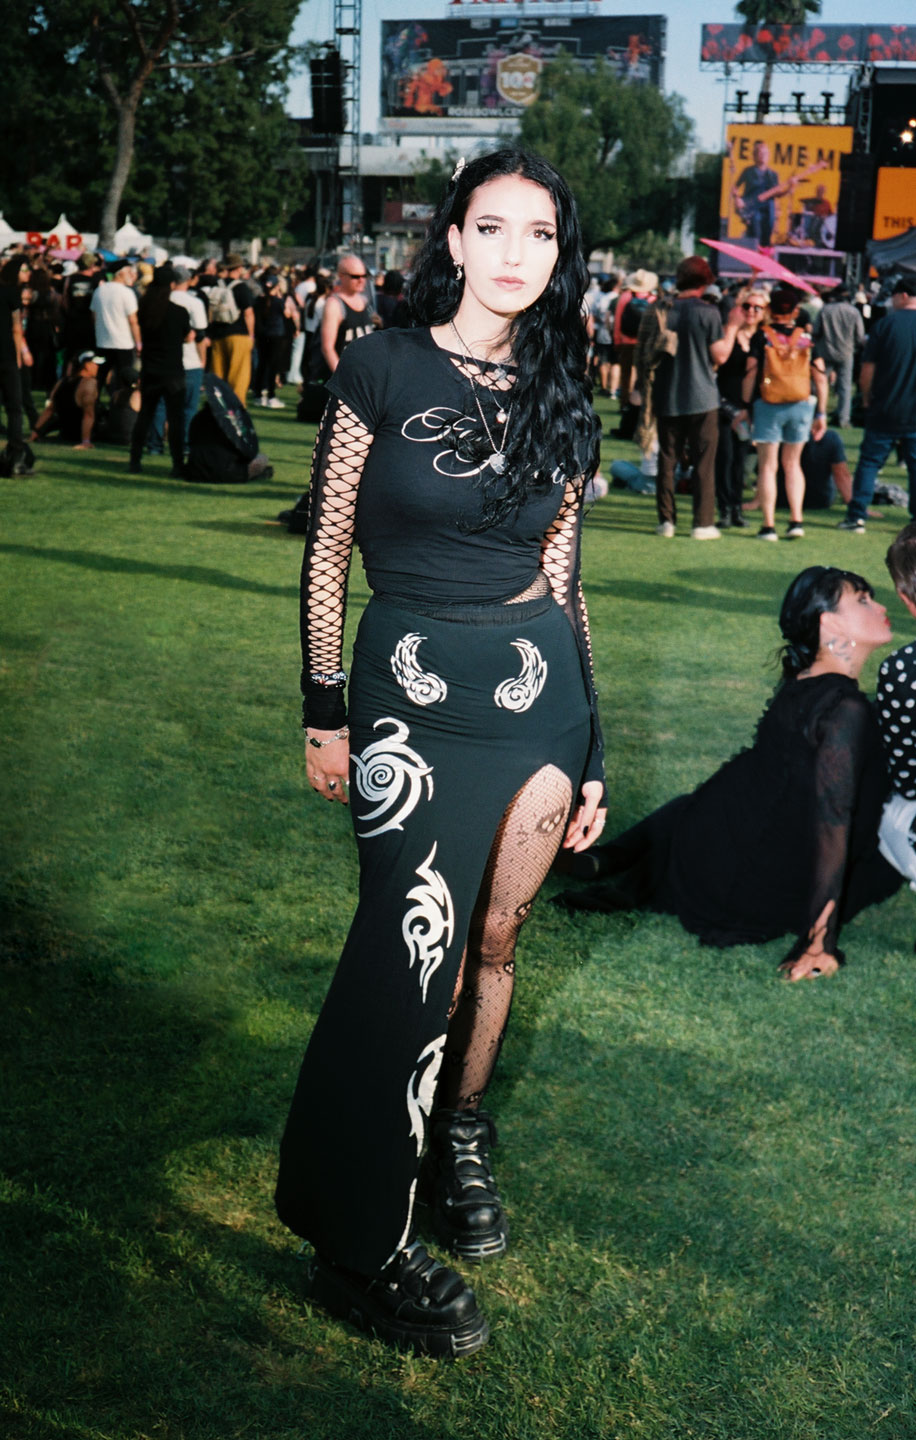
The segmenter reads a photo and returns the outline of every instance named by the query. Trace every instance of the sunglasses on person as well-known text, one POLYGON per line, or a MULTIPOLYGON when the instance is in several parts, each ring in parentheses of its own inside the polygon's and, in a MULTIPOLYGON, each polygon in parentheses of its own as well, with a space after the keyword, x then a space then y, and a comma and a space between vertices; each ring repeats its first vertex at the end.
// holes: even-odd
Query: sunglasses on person
POLYGON ((762 311, 765 307, 760 304, 742 302, 740 306, 741 309, 747 311, 762 311))
POLYGON ((367 272, 343 272, 346 279, 363 279, 367 278, 367 272))

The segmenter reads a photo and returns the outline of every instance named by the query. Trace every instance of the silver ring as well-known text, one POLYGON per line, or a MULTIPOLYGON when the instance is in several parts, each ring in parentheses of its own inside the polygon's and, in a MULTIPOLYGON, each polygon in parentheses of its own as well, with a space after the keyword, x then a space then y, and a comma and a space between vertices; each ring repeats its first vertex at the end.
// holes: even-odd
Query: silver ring
POLYGON ((337 788, 337 784, 336 780, 329 780, 327 783, 327 788, 332 791, 337 788))

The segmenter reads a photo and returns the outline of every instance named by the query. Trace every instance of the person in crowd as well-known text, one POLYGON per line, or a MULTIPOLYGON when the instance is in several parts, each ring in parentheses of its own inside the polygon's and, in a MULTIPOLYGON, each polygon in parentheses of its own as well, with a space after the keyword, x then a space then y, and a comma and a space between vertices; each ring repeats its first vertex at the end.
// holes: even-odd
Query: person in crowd
POLYGON ((822 358, 829 373, 833 371, 837 405, 836 422, 841 429, 850 426, 854 364, 857 350, 865 343, 865 329, 863 319, 858 309, 851 303, 849 291, 844 285, 827 294, 827 301, 814 320, 812 332, 815 354, 822 358))
MULTIPOLYGON (((841 435, 836 429, 828 428, 819 439, 809 439, 803 447, 800 460, 805 486, 805 510, 829 509, 838 496, 848 505, 852 492, 852 479, 841 435)), ((777 473, 778 504, 785 503, 785 486, 784 473, 780 467, 777 473)))
POLYGON ((217 284, 208 288, 210 353, 211 370, 218 377, 226 380, 244 407, 251 381, 252 361, 255 334, 254 293, 244 277, 245 267, 241 256, 232 252, 226 256, 223 275, 218 277, 217 284))
MULTIPOLYGON (((279 383, 289 383, 293 364, 293 353, 297 350, 301 332, 302 313, 288 277, 281 275, 278 280, 278 292, 282 296, 284 308, 283 312, 284 338, 280 356, 280 364, 278 378, 279 383)), ((301 363, 301 349, 296 360, 301 363)))
POLYGON ((273 409, 284 408, 284 403, 276 394, 276 387, 282 364, 282 355, 285 343, 285 298, 280 292, 279 276, 267 274, 262 281, 263 294, 255 304, 255 340, 258 360, 255 390, 259 397, 258 404, 273 409))
POLYGON ((668 328, 677 338, 677 350, 663 359, 657 369, 654 386, 654 402, 659 444, 659 459, 656 486, 658 522, 657 534, 672 539, 676 533, 675 467, 685 448, 694 472, 692 539, 703 540, 721 538, 715 523, 715 460, 719 428, 719 399, 714 366, 723 364, 731 354, 739 323, 736 316, 724 332, 717 309, 701 297, 714 277, 707 261, 695 255, 682 260, 676 271, 676 298, 668 318, 668 328))
POLYGON ((63 320, 61 343, 66 363, 95 345, 95 328, 91 305, 95 290, 103 278, 100 262, 93 252, 83 251, 76 262, 76 271, 67 276, 64 282, 61 301, 63 320))
MULTIPOLYGON (((879 834, 881 853, 916 890, 916 708, 913 698, 916 687, 916 643, 909 641, 884 660, 879 670, 875 706, 893 790, 883 812, 879 834)), ((886 564, 898 596, 911 616, 916 620, 916 523, 911 522, 898 533, 887 552, 886 564)))
POLYGON ((330 373, 324 361, 321 345, 321 326, 324 311, 331 288, 330 277, 320 273, 316 275, 314 287, 306 302, 303 323, 305 342, 302 359, 302 378, 306 383, 326 380, 330 373))
POLYGON ((602 281, 590 307, 594 326, 594 348, 599 390, 602 395, 610 396, 617 387, 619 369, 614 360, 613 326, 616 307, 620 295, 618 275, 610 274, 602 281))
POLYGON ((403 274, 397 270, 390 270, 385 273, 376 301, 376 308, 383 328, 407 328, 410 323, 409 307, 405 294, 405 284, 403 274))
POLYGON ((878 826, 888 789, 887 771, 874 710, 856 682, 870 655, 893 639, 887 614, 862 576, 832 567, 812 566, 795 577, 785 595, 778 620, 783 640, 782 681, 758 724, 754 744, 732 758, 694 792, 674 799, 622 835, 589 853, 565 858, 564 872, 593 882, 583 890, 563 893, 558 903, 572 909, 599 910, 650 908, 674 915, 706 944, 722 947, 769 942, 791 931, 797 938, 780 966, 792 981, 834 973, 844 958, 838 944, 841 925, 864 907, 888 897, 901 882, 877 851, 878 826))
POLYGON ((97 442, 118 446, 129 449, 141 406, 140 387, 140 370, 135 366, 122 369, 112 375, 109 382, 109 403, 101 412, 95 434, 97 442))
POLYGON ((21 348, 20 381, 24 421, 33 429, 39 417, 33 396, 33 383, 34 357, 31 348, 31 314, 34 295, 31 285, 31 270, 25 269, 25 282, 20 284, 20 299, 23 336, 21 348))
POLYGON ((161 398, 165 404, 173 478, 184 478, 185 384, 183 365, 183 345, 195 336, 188 310, 171 299, 177 281, 174 269, 167 264, 157 268, 152 282, 143 296, 139 311, 139 325, 143 343, 141 369, 141 407, 131 438, 129 471, 139 474, 146 435, 161 398))
POLYGON ((37 267, 32 269, 30 276, 32 299, 29 311, 28 342, 33 359, 32 379, 34 387, 46 394, 50 393, 58 377, 58 354, 61 344, 63 313, 61 296, 54 286, 51 275, 45 268, 37 267))
POLYGON ((860 391, 865 411, 865 427, 853 481, 853 490, 846 516, 837 528, 864 534, 868 507, 874 494, 878 474, 895 444, 908 473, 910 515, 916 519, 916 273, 899 278, 892 290, 892 308, 869 332, 859 378, 860 391))
MULTIPOLYGON (((653 303, 658 286, 658 275, 640 268, 627 276, 615 307, 613 326, 613 363, 619 367, 618 383, 621 412, 625 411, 630 399, 630 391, 635 379, 635 355, 640 322, 647 306, 653 303)), ((635 429, 635 416, 631 433, 635 429)))
POLYGON ((517 935, 561 841, 578 850, 590 844, 604 824, 602 756, 578 575, 582 490, 597 461, 598 422, 590 402, 581 303, 587 281, 575 204, 566 183, 549 163, 505 148, 459 165, 431 222, 410 286, 417 329, 380 331, 346 347, 335 371, 315 453, 302 589, 307 774, 319 796, 350 803, 360 860, 360 901, 336 975, 310 1039, 283 1139, 276 1197, 280 1219, 315 1247, 306 1290, 313 1301, 392 1342, 437 1355, 468 1355, 485 1342, 489 1330, 472 1291, 457 1273, 434 1262, 414 1236, 414 1210, 421 1153, 429 1141, 424 1182, 432 1223, 453 1252, 471 1261, 503 1253, 509 1230, 487 1156, 496 1132, 482 1105, 507 1026, 517 935), (360 546, 373 595, 360 624, 346 711, 341 649, 347 574, 353 540, 360 546))
POLYGON ((7 427, 7 443, 3 469, 11 474, 24 474, 28 469, 23 431, 22 371, 24 343, 22 319, 21 280, 26 271, 21 255, 14 255, 0 267, 0 394, 6 414, 7 427))
POLYGON ((744 400, 744 383, 752 338, 768 315, 769 294, 764 288, 748 286, 739 292, 735 305, 729 308, 730 318, 738 322, 732 351, 716 370, 716 381, 719 394, 719 431, 715 462, 715 484, 720 529, 747 527, 743 511, 745 473, 750 443, 747 409, 744 400))
POLYGON ((366 290, 368 274, 365 266, 356 254, 344 254, 339 261, 337 276, 337 290, 327 296, 321 321, 320 340, 322 358, 328 373, 333 374, 344 350, 352 341, 372 332, 374 328, 374 317, 366 290))
POLYGON ((101 381, 102 385, 110 372, 133 364, 136 355, 141 350, 141 339, 137 316, 138 298, 133 288, 137 278, 137 268, 126 259, 112 264, 110 280, 102 280, 94 290, 90 304, 95 327, 95 347, 105 358, 106 366, 101 381))
POLYGON ((812 358, 810 334, 798 323, 801 292, 791 284, 779 283, 770 293, 770 322, 761 326, 751 340, 743 396, 753 415, 752 438, 758 452, 758 495, 763 521, 757 537, 765 541, 778 541, 775 522, 777 466, 782 461, 790 518, 785 538, 796 539, 804 537, 803 510, 805 488, 800 459, 803 446, 810 437, 819 440, 826 429, 827 385, 826 368, 821 357, 812 358), (810 395, 813 383, 816 400, 810 395))
MULTIPOLYGON (((205 365, 210 342, 207 332, 208 316, 204 301, 191 284, 195 278, 186 266, 172 266, 174 281, 171 290, 171 302, 187 310, 192 328, 192 335, 185 340, 182 355, 184 374, 184 419, 182 445, 186 453, 189 447, 189 435, 191 423, 198 409, 205 365)), ((164 434, 166 419, 165 399, 161 397, 148 430, 145 447, 148 453, 164 454, 164 434)), ((114 391, 114 380, 110 387, 114 391)))
POLYGON ((80 451, 94 448, 94 434, 99 406, 100 394, 99 374, 107 363, 104 356, 90 350, 76 357, 70 373, 56 383, 31 433, 30 440, 39 441, 56 428, 62 439, 80 451))

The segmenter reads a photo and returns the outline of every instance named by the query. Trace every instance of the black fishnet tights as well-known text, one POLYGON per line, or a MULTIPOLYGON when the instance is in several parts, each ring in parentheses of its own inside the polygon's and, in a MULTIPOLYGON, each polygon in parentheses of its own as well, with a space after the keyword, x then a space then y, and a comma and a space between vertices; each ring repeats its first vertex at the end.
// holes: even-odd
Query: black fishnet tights
POLYGON ((436 1105, 450 1109, 476 1109, 481 1102, 495 1067, 508 1024, 514 984, 516 940, 562 839, 572 800, 572 788, 566 775, 551 765, 539 770, 514 797, 504 815, 493 844, 471 922, 468 940, 452 1004, 436 1105))

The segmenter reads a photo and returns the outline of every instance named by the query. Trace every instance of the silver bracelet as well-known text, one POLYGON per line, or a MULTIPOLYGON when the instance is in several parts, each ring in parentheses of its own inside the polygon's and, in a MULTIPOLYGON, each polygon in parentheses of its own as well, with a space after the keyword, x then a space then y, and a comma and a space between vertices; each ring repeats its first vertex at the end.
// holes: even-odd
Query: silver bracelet
POLYGON ((317 748, 322 748, 338 740, 349 738, 349 726, 344 726, 333 735, 327 739, 319 739, 307 736, 307 743, 311 746, 317 748))

